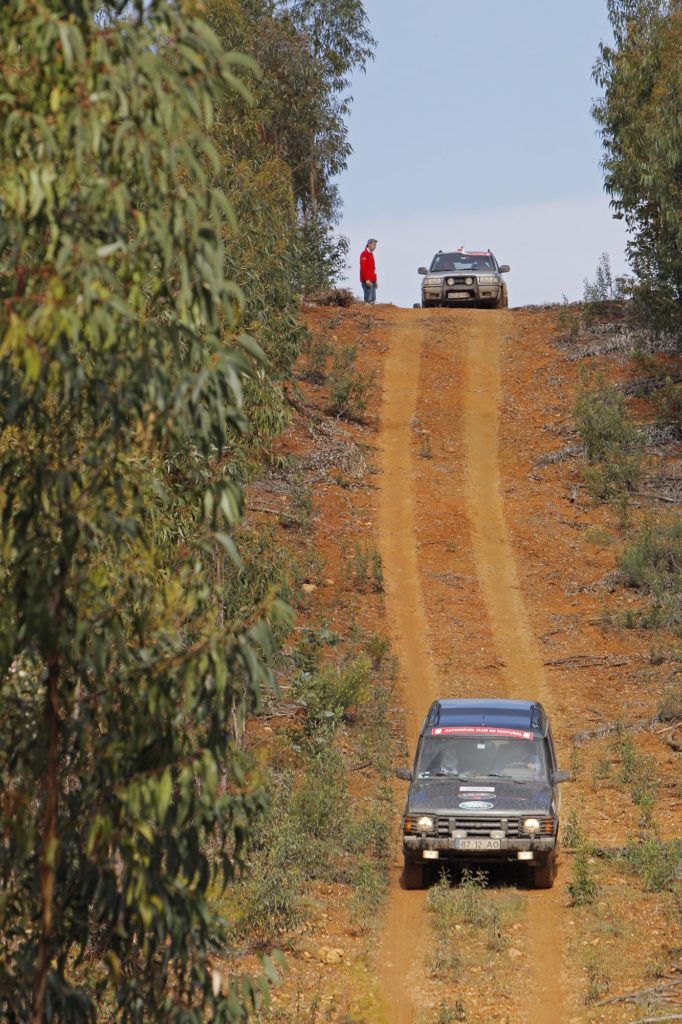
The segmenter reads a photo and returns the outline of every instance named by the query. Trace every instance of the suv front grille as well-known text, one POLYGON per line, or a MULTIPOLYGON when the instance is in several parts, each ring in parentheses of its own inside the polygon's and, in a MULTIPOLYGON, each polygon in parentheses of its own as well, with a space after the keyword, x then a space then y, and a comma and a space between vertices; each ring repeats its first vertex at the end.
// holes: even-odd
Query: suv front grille
POLYGON ((458 816, 453 818, 445 817, 438 817, 437 835, 446 837, 456 830, 466 831, 468 836, 489 836, 492 831, 501 831, 508 836, 520 836, 520 821, 519 817, 511 818, 465 817, 458 816))
MULTIPOLYGON (((508 837, 516 837, 529 835, 521 830, 521 818, 517 817, 501 818, 456 816, 458 817, 437 817, 437 835, 441 837, 447 837, 455 830, 466 832, 468 836, 479 837, 488 837, 492 831, 501 831, 508 837)), ((538 835, 554 835, 554 820, 550 817, 541 817, 538 835)))

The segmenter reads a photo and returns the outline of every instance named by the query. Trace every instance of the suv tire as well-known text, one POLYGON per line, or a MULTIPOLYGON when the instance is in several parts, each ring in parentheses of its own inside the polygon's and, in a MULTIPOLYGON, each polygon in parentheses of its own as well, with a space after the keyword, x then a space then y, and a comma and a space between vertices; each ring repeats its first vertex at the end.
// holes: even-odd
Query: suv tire
POLYGON ((555 859, 550 859, 544 863, 531 869, 532 875, 532 884, 534 889, 552 889, 555 876, 555 859))
POLYGON ((425 884, 425 869, 423 864, 405 860, 403 874, 403 887, 407 890, 412 890, 423 889, 425 884))

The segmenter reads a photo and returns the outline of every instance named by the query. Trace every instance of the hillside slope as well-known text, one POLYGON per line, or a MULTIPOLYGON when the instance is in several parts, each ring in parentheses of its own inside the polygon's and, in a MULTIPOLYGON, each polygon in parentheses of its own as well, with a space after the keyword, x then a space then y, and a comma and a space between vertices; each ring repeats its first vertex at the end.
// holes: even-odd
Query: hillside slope
MULTIPOLYGON (((343 580, 343 538, 376 538, 382 561, 384 601, 373 599, 359 613, 389 635, 400 662, 399 691, 408 763, 422 716, 433 696, 500 696, 541 698, 552 716, 562 766, 573 774, 563 793, 564 848, 557 882, 550 893, 524 889, 510 872, 492 872, 485 887, 473 887, 467 918, 456 879, 432 886, 428 893, 403 891, 400 882, 401 853, 396 814, 388 905, 373 939, 348 926, 342 895, 335 891, 312 950, 333 944, 343 965, 310 972, 316 953, 294 953, 279 1012, 286 1013, 295 976, 301 992, 317 992, 302 1020, 413 1022, 488 1021, 521 1022, 634 1021, 679 994, 679 898, 674 877, 680 853, 666 843, 678 835, 682 793, 675 737, 679 710, 679 641, 673 631, 631 628, 648 599, 640 592, 623 588, 614 574, 617 556, 642 519, 652 523, 679 518, 679 497, 650 497, 646 478, 624 512, 588 496, 572 410, 585 373, 602 370, 627 393, 639 367, 603 346, 557 345, 559 310, 494 311, 402 310, 380 306, 375 309, 310 310, 311 336, 337 347, 357 345, 359 369, 378 373, 382 391, 356 431, 375 471, 356 492, 325 486, 316 493, 315 536, 328 579, 321 600, 338 630, 352 630, 348 602, 331 583, 343 580)), ((646 450, 648 470, 670 481, 679 471, 679 442, 646 450)), ((676 356, 661 355, 660 372, 677 373, 676 356)), ((403 783, 395 783, 396 811, 404 794, 403 783)), ((323 384, 306 390, 310 403, 323 384)), ((646 419, 646 402, 636 409, 646 419)))

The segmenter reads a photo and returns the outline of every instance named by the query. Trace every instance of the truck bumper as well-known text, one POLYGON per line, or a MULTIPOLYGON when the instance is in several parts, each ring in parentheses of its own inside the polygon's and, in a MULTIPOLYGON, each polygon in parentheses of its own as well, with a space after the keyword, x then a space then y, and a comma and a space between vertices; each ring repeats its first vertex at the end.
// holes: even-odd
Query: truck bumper
POLYGON ((500 863, 522 861, 532 864, 544 863, 553 856, 556 846, 556 837, 552 836, 496 839, 495 846, 483 844, 475 849, 462 849, 457 839, 450 837, 446 838, 403 836, 403 849, 406 859, 414 861, 424 860, 463 861, 487 861, 500 863))

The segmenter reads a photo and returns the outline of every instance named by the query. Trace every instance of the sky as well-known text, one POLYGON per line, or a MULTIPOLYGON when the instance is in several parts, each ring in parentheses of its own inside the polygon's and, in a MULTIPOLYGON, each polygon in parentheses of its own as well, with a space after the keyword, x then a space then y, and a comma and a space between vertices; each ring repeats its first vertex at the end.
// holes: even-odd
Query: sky
POLYGON ((602 253, 608 254, 613 275, 627 272, 625 226, 612 217, 600 167, 602 149, 590 108, 600 92, 591 75, 601 42, 611 38, 605 0, 489 0, 485 3, 466 3, 462 0, 363 0, 371 31, 377 42, 375 59, 353 77, 349 136, 353 151, 339 183, 344 209, 340 230, 350 241, 348 276, 342 284, 360 295, 359 254, 370 236, 377 238, 378 301, 409 307, 420 299, 418 266, 427 265, 438 249, 489 249, 512 269, 506 277, 511 306, 581 300, 586 278, 592 282, 602 253))

